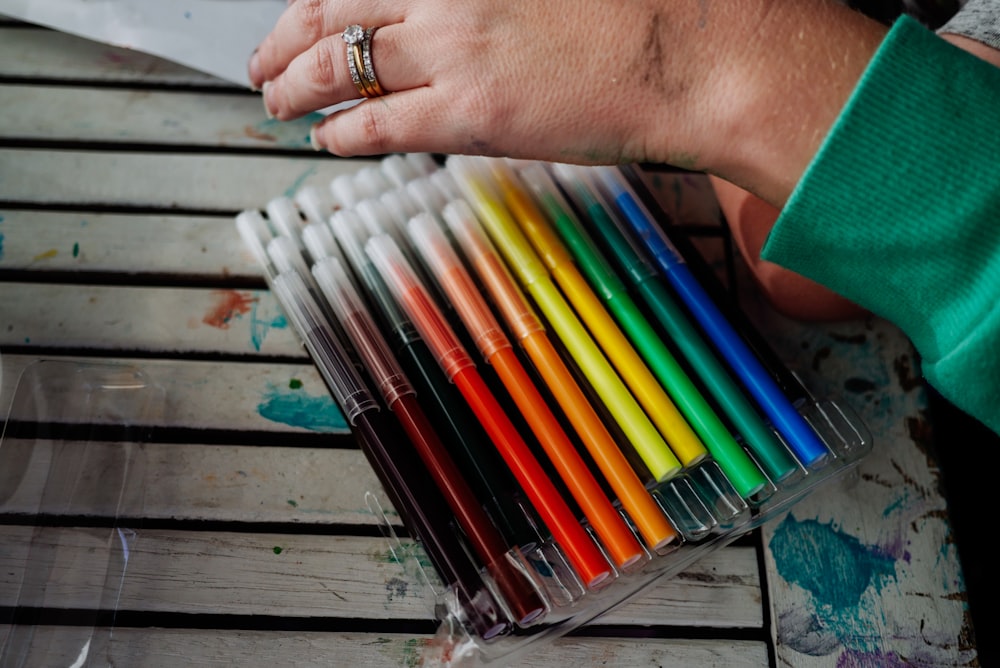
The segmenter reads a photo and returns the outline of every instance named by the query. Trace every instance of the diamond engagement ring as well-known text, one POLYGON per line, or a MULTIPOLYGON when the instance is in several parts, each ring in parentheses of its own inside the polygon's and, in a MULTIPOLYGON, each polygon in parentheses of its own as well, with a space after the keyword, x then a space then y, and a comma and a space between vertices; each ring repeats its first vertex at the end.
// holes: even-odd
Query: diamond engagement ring
POLYGON ((347 27, 341 35, 347 45, 346 56, 351 79, 359 93, 364 97, 368 98, 380 96, 385 94, 375 75, 371 52, 372 37, 376 28, 363 29, 360 25, 354 24, 347 27))

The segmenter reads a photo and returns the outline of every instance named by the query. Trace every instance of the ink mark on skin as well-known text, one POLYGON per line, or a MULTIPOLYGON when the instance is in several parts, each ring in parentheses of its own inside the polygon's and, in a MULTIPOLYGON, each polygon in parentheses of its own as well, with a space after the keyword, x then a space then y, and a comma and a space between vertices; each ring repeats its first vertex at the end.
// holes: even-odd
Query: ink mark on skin
POLYGON ((645 66, 641 79, 642 83, 647 86, 652 85, 661 90, 664 72, 664 49, 660 37, 660 27, 661 17, 659 13, 653 15, 643 48, 643 54, 645 58, 645 66))
POLYGON ((699 30, 703 30, 706 28, 707 24, 708 4, 707 0, 699 0, 699 16, 697 26, 699 30))

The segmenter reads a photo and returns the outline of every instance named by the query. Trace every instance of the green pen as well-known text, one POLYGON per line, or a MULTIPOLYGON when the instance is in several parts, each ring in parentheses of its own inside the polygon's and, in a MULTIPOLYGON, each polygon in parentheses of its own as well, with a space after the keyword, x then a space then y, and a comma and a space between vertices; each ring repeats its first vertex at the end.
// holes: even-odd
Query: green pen
MULTIPOLYGON (((658 272, 629 240, 615 221, 582 170, 574 166, 553 164, 556 178, 581 212, 586 212, 589 223, 643 299, 650 311, 664 328, 713 396, 720 408, 739 432, 765 472, 776 484, 800 470, 797 463, 752 405, 658 277, 658 272)), ((654 359, 666 357, 669 353, 633 302, 630 307, 636 311, 635 320, 642 320, 647 328, 643 338, 655 339, 664 352, 643 352, 654 359)), ((581 261, 587 271, 612 276, 621 286, 621 281, 605 262, 581 261)), ((721 428, 728 436, 727 447, 731 449, 732 436, 712 411, 711 427, 713 435, 721 428)), ((588 247, 598 259, 602 259, 593 242, 585 236, 584 243, 569 243, 576 253, 577 247, 588 247)), ((715 456, 728 475, 724 458, 715 456)), ((533 184, 537 180, 533 176, 524 180, 533 184)), ((546 171, 550 184, 556 185, 546 171)), ((711 439, 703 435, 707 446, 711 439)), ((600 288, 601 293, 606 294, 608 289, 600 288)), ((626 295, 622 286, 619 293, 626 295)), ((649 363, 655 368, 652 358, 649 363)))
POLYGON ((657 378, 670 395, 686 419, 702 440, 740 496, 748 499, 768 486, 768 481, 752 460, 740 446, 636 305, 623 282, 604 258, 541 163, 533 163, 520 170, 524 182, 545 211, 594 289, 620 324, 657 378))

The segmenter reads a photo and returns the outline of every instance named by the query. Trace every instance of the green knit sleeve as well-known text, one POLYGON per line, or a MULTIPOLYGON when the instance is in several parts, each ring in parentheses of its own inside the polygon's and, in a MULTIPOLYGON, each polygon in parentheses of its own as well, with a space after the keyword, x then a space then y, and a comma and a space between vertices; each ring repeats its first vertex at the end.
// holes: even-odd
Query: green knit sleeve
POLYGON ((762 251, 762 257, 808 277, 896 324, 910 337, 921 356, 924 376, 948 399, 1000 433, 1000 70, 940 39, 913 19, 904 16, 894 24, 821 148, 785 206, 762 251))

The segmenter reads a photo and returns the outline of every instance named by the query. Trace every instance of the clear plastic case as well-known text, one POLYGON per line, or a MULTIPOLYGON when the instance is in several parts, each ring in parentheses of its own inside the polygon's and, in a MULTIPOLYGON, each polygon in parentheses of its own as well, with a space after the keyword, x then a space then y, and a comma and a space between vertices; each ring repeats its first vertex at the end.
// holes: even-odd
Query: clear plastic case
POLYGON ((0 640, 0 666, 79 666, 108 664, 118 595, 139 536, 135 522, 143 516, 144 426, 156 423, 164 405, 164 392, 139 369, 122 365, 41 360, 26 367, 18 378, 0 443, 0 506, 10 518, 23 516, 27 549, 16 571, 20 584, 8 634, 0 640), (38 614, 43 608, 62 611, 62 621, 67 623, 56 641, 46 635, 38 614))
MULTIPOLYGON (((417 171, 403 155, 383 160, 384 185, 378 193, 342 177, 328 193, 314 189, 298 194, 294 206, 268 205, 242 212, 236 221, 243 240, 254 253, 329 385, 358 418, 381 399, 390 409, 381 420, 389 421, 400 396, 426 401, 400 371, 379 361, 423 341, 452 385, 472 384, 475 363, 488 370, 501 362, 497 352, 517 339, 549 402, 578 441, 595 477, 603 477, 615 517, 595 520, 561 461, 551 470, 578 502, 573 527, 563 526, 515 446, 480 405, 477 414, 520 485, 521 518, 536 528, 537 540, 511 541, 499 556, 470 539, 480 528, 462 514, 460 493, 446 498, 456 514, 449 528, 431 527, 419 502, 408 508, 416 480, 392 475, 394 457, 413 456, 405 439, 366 451, 401 516, 418 518, 406 527, 432 558, 417 560, 370 495, 369 502, 397 559, 425 588, 440 631, 423 656, 424 665, 471 666, 511 663, 537 647, 594 620, 661 578, 669 577, 788 509, 805 495, 854 467, 871 450, 871 437, 858 417, 829 397, 817 398, 781 364, 731 302, 697 254, 658 223, 654 202, 631 170, 576 172, 559 166, 450 156, 438 169, 417 171), (576 422, 525 340, 549 328, 562 338, 558 357, 594 404, 608 403, 600 417, 606 427, 618 417, 595 369, 590 375, 573 348, 603 325, 586 313, 607 308, 638 348, 680 358, 677 368, 698 381, 670 388, 676 403, 691 406, 694 392, 711 409, 706 417, 689 408, 686 426, 709 444, 706 451, 681 460, 680 471, 657 472, 626 434, 632 425, 618 418, 617 443, 670 532, 655 538, 640 518, 639 507, 617 491, 613 468, 595 448, 586 452, 587 429, 576 422), (623 522, 641 553, 623 557, 612 548, 603 526, 623 522), (505 274, 530 296, 521 307, 506 309, 518 294, 497 289, 505 274), (383 331, 356 327, 355 316, 370 306, 383 331), (579 531, 601 553, 596 571, 577 541, 579 531), (647 326, 662 338, 642 348, 632 327, 647 326), (466 222, 479 218, 486 241, 471 243, 466 222), (510 593, 516 588, 540 606, 530 614, 510 593), (437 554, 457 536, 460 544, 458 560, 437 554), (479 578, 472 584, 457 571, 472 564, 479 578), (366 298, 352 301, 342 295, 350 283, 366 298), (588 272, 605 261, 618 268, 588 272), (565 275, 583 266, 586 279, 565 275), (715 419, 726 433, 710 432, 715 419), (506 266, 492 275, 484 267, 506 266), (589 243, 584 233, 603 237, 589 243), (586 325, 574 330, 575 317, 586 325)), ((541 460, 563 457, 521 404, 510 421, 541 460)), ((428 454, 423 460, 440 489, 457 484, 428 454)), ((461 396, 472 406, 479 395, 470 390, 461 396)), ((599 354, 616 357, 605 342, 599 354)), ((659 418, 647 408, 639 417, 659 418)), ((651 368, 663 360, 646 357, 651 368)))

